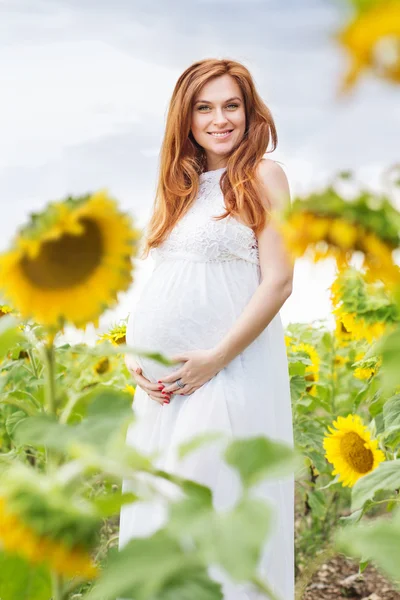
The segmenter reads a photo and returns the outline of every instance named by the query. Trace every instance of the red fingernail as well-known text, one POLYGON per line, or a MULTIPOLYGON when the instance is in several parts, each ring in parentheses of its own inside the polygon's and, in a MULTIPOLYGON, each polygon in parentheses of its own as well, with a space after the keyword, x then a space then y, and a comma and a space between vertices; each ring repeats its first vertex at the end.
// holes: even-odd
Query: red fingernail
POLYGON ((163 383, 160 381, 158 381, 158 383, 163 383))
POLYGON ((164 404, 169 404, 170 402, 170 400, 164 400, 164 404))
POLYGON ((159 390, 163 390, 164 388, 164 386, 158 386, 159 390))

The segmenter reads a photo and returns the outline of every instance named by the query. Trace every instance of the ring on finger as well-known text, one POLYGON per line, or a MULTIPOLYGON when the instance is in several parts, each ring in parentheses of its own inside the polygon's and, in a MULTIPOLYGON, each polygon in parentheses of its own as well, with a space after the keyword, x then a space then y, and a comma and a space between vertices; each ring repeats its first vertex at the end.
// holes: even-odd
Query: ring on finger
POLYGON ((184 388, 186 384, 183 383, 180 377, 179 379, 175 381, 175 383, 180 389, 184 388))

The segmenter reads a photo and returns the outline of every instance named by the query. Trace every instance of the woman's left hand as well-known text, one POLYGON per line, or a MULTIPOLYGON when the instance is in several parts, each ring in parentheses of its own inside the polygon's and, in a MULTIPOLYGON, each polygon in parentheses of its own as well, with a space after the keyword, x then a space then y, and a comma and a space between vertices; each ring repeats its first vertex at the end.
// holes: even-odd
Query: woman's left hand
POLYGON ((185 362, 185 364, 171 374, 160 379, 158 383, 167 384, 163 391, 178 395, 190 395, 217 374, 222 367, 218 363, 217 358, 213 350, 195 350, 171 357, 171 361, 185 362), (184 388, 180 388, 175 382, 181 378, 181 384, 185 384, 184 388))

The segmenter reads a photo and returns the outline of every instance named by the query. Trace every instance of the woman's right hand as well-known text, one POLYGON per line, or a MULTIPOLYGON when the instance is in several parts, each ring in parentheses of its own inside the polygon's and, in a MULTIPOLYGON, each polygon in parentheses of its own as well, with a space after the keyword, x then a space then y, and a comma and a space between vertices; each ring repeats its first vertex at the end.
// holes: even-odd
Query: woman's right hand
POLYGON ((142 375, 142 369, 136 361, 131 355, 125 355, 125 363, 133 378, 137 385, 147 393, 151 398, 157 402, 162 405, 166 403, 169 403, 170 399, 171 393, 162 393, 161 386, 165 387, 163 384, 153 383, 142 375))

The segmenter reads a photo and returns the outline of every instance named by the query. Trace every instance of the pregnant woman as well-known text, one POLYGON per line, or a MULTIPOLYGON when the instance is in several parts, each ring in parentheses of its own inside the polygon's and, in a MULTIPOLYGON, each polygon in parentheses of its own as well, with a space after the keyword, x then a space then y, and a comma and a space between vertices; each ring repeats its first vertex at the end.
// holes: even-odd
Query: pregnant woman
MULTIPOLYGON (((179 461, 176 446, 196 435, 211 432, 221 432, 230 439, 262 435, 293 445, 292 422, 286 351, 279 310, 291 293, 293 266, 285 251, 281 235, 270 221, 271 211, 282 209, 289 200, 289 189, 285 173, 276 162, 263 156, 276 147, 277 134, 271 113, 256 91, 251 75, 245 66, 232 60, 207 59, 192 64, 178 79, 171 99, 162 149, 158 187, 153 212, 146 231, 143 256, 154 258, 154 269, 128 322, 127 341, 137 349, 162 353, 176 362, 173 366, 166 366, 144 357, 127 355, 126 362, 137 384, 133 408, 137 418, 128 431, 127 442, 149 454, 158 453, 157 466, 209 486, 212 490, 216 510, 228 508, 238 496, 238 475, 225 464, 214 444, 204 446, 179 461)), ((266 545, 261 566, 262 572, 277 593, 285 600, 293 600, 293 477, 260 485, 259 493, 275 508, 274 530, 266 545)), ((162 501, 147 500, 122 507, 120 523, 120 548, 132 537, 149 535, 164 524, 166 508, 162 501)), ((222 577, 225 600, 253 600, 252 592, 222 577)), ((129 481, 124 481, 124 490, 134 489, 129 481)))

